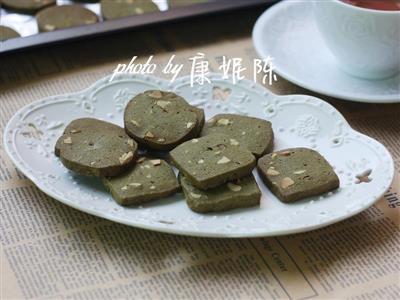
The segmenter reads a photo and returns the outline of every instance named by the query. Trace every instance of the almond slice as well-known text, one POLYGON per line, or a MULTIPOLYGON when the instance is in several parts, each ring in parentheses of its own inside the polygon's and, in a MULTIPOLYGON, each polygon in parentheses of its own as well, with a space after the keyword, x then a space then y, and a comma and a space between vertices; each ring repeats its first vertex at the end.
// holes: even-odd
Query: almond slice
POLYGON ((298 175, 305 173, 307 171, 305 170, 297 170, 292 173, 298 175))
POLYGON ((145 137, 152 138, 154 138, 155 137, 153 133, 149 131, 148 130, 145 134, 145 137))
POLYGON ((159 159, 153 159, 155 160, 150 160, 151 163, 155 166, 157 166, 161 164, 161 160, 159 159))
POLYGON ((223 118, 222 118, 218 120, 217 123, 219 125, 228 125, 232 123, 229 119, 223 118))
POLYGON ((193 198, 197 199, 201 198, 202 195, 201 194, 197 194, 192 192, 190 194, 193 198))
POLYGON ((153 92, 149 93, 149 97, 153 98, 158 99, 162 98, 162 94, 161 91, 154 90, 156 91, 151 91, 153 92))
POLYGON ((134 152, 130 151, 126 153, 124 153, 120 158, 119 156, 119 161, 121 165, 126 163, 130 161, 133 157, 133 153, 134 152))
POLYGON ((138 127, 140 127, 140 125, 137 121, 132 119, 131 122, 133 124, 138 127))
POLYGON ((241 190, 242 188, 241 186, 230 182, 228 183, 227 184, 228 188, 232 191, 237 192, 241 190))
POLYGON ((271 167, 269 168, 268 168, 266 173, 268 174, 266 175, 275 176, 276 176, 280 174, 281 173, 273 168, 275 167, 271 167))
POLYGON ((144 161, 145 160, 147 159, 144 157, 140 157, 137 161, 137 163, 140 163, 144 161))
POLYGON ((134 141, 132 139, 128 139, 127 142, 127 144, 131 146, 132 148, 134 145, 134 141))
POLYGON ((230 162, 231 160, 225 156, 224 156, 219 160, 218 159, 217 164, 224 164, 230 162))
POLYGON ((160 100, 159 99, 156 103, 156 105, 157 105, 163 109, 165 109, 165 107, 171 103, 170 101, 160 100))
POLYGON ((235 146, 239 145, 239 142, 238 141, 234 139, 230 139, 230 144, 235 146))
POLYGON ((280 184, 280 186, 284 189, 285 189, 291 186, 295 183, 290 177, 286 177, 284 178, 283 178, 280 184))
POLYGON ((65 144, 72 144, 72 140, 71 137, 68 137, 64 139, 63 142, 65 144))

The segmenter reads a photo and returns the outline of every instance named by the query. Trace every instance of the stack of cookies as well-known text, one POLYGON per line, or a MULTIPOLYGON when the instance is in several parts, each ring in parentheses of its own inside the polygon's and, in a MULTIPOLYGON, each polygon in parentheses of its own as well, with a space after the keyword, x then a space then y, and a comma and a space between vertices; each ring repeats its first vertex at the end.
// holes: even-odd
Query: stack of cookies
POLYGON ((301 148, 294 148, 271 153, 273 149, 274 135, 270 121, 232 114, 218 114, 205 123, 204 111, 191 105, 183 98, 171 92, 151 90, 137 95, 127 104, 124 114, 124 128, 97 119, 85 118, 72 121, 58 140, 55 147, 55 153, 67 168, 83 175, 101 177, 104 184, 116 201, 122 205, 135 205, 172 195, 182 189, 188 205, 193 211, 201 213, 214 212, 259 205, 261 197, 261 191, 252 173, 256 165, 261 178, 270 190, 283 202, 292 202, 303 198, 320 194, 339 187, 339 180, 329 163, 319 154, 311 149, 301 148), (178 178, 168 161, 179 171, 178 178), (162 159, 167 151, 169 160, 162 159))

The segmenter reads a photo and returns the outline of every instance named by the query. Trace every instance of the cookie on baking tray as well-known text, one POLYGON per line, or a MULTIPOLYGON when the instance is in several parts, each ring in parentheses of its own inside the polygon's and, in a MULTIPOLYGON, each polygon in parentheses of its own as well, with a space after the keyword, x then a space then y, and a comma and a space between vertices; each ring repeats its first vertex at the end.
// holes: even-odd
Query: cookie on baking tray
POLYGON ((20 37, 20 34, 13 29, 9 27, 0 25, 0 41, 4 41, 10 39, 20 37))
POLYGON ((38 26, 40 32, 47 32, 65 28, 93 24, 98 22, 98 17, 95 13, 88 9, 80 5, 63 5, 59 6, 53 6, 42 10, 36 15, 38 26))
POLYGON ((6 8, 17 11, 23 13, 33 13, 39 10, 49 6, 54 5, 56 4, 56 0, 1 0, 0 3, 6 8))
POLYGON ((114 19, 126 17, 134 15, 137 15, 146 13, 159 11, 158 6, 151 1, 147 0, 148 1, 138 0, 102 0, 100 4, 101 4, 101 12, 105 20, 106 19, 114 19))

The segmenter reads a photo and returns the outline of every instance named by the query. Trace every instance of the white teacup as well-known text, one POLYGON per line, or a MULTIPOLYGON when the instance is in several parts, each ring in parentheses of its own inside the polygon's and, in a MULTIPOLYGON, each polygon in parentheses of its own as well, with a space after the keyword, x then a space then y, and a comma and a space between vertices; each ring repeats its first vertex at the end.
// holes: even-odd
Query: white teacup
POLYGON ((318 27, 327 45, 337 60, 339 67, 349 74, 359 77, 369 79, 380 79, 390 77, 400 72, 400 11, 388 11, 367 9, 354 6, 339 0, 314 0, 314 12, 318 27))

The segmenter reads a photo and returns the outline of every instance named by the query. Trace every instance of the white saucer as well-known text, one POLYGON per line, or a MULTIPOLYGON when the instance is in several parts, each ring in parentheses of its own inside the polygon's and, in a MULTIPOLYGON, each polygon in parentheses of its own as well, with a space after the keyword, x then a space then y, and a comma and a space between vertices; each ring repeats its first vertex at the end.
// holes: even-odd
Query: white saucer
POLYGON ((261 58, 265 58, 269 55, 274 58, 275 72, 284 78, 300 86, 315 92, 342 99, 362 102, 381 103, 400 102, 400 75, 388 79, 376 81, 366 80, 353 77, 339 69, 331 53, 324 43, 315 22, 310 1, 287 1, 279 3, 265 11, 258 19, 253 30, 253 43, 258 54, 261 58))

